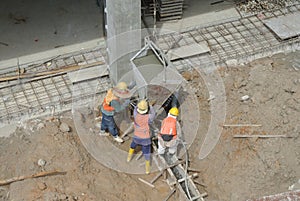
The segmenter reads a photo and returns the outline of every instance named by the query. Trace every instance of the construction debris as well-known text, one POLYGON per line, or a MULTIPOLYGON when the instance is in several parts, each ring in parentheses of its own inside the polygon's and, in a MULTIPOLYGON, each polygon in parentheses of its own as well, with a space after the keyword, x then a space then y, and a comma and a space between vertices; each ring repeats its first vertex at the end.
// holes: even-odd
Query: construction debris
POLYGON ((152 184, 141 178, 138 178, 140 181, 149 186, 152 188, 156 187, 152 184))
POLYGON ((181 19, 182 18, 183 10, 183 0, 158 0, 158 6, 157 10, 158 14, 158 18, 160 21, 173 20, 181 19))
POLYGON ((234 135, 234 138, 292 138, 291 136, 283 135, 234 135))
POLYGON ((81 69, 99 65, 103 65, 104 64, 101 60, 101 62, 96 62, 91 64, 79 65, 65 66, 67 67, 57 69, 55 70, 46 71, 33 73, 25 73, 18 75, 12 76, 0 77, 0 82, 10 81, 19 79, 23 79, 27 78, 28 79, 35 78, 46 77, 50 75, 56 75, 62 73, 66 73, 72 71, 79 70, 81 69))
POLYGON ((0 180, 0 186, 6 185, 10 184, 14 182, 21 181, 26 179, 42 177, 56 175, 63 175, 67 173, 65 172, 59 171, 57 170, 53 170, 55 171, 41 172, 31 175, 25 176, 14 177, 9 179, 4 180, 0 180))
POLYGON ((223 127, 260 127, 263 125, 257 124, 224 124, 223 127))

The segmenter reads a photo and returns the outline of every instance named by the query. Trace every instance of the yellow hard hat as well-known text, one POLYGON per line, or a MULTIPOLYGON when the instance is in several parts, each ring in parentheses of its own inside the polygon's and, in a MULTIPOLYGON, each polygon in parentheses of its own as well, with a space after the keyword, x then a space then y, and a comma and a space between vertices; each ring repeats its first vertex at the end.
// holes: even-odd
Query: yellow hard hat
POLYGON ((178 108, 176 107, 172 107, 169 111, 170 114, 174 116, 178 116, 179 112, 178 108))
POLYGON ((113 88, 113 91, 114 95, 120 98, 130 98, 131 96, 131 95, 130 91, 129 91, 126 83, 124 82, 119 82, 116 87, 113 88))
POLYGON ((122 90, 127 90, 128 88, 127 89, 127 84, 124 82, 119 82, 116 87, 117 89, 122 90))
POLYGON ((144 114, 147 113, 148 109, 148 102, 146 100, 142 100, 138 103, 137 107, 138 106, 137 110, 140 114, 144 114))

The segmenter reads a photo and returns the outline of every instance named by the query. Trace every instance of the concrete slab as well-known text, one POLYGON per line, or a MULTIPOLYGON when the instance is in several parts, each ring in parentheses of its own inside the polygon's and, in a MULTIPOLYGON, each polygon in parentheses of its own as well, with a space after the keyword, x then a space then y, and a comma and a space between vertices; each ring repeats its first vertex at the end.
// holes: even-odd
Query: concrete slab
POLYGON ((107 66, 105 65, 101 66, 97 66, 84 69, 78 70, 80 71, 69 72, 67 73, 69 78, 72 83, 80 82, 86 80, 88 80, 96 78, 103 76, 108 75, 108 73, 107 66))
POLYGON ((272 18, 267 20, 264 20, 264 24, 272 30, 279 38, 283 40, 300 35, 300 25, 299 21, 300 17, 300 13, 294 13, 290 14, 282 16, 276 18, 272 18))
POLYGON ((41 52, 58 47, 66 46, 95 39, 102 37, 102 16, 101 11, 95 0, 69 0, 59 1, 45 0, 47 1, 31 0, 22 1, 16 0, 1 0, 0 13, 0 22, 1 26, 0 33, 0 60, 6 60, 8 59, 41 52))
POLYGON ((191 56, 198 55, 209 52, 210 50, 206 43, 202 42, 204 43, 195 43, 177 48, 172 49, 167 53, 168 57, 171 61, 176 59, 189 57, 191 56))

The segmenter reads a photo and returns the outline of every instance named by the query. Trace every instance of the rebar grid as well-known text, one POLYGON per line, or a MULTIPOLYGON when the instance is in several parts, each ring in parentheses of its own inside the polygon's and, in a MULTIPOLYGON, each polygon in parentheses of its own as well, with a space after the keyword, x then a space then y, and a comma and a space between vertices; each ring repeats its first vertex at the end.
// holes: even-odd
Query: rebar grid
MULTIPOLYGON (((72 83, 69 78, 67 72, 61 72, 50 76, 24 79, 20 79, 2 84, 0 88, 0 96, 2 97, 0 100, 0 124, 4 124, 21 120, 25 117, 38 116, 45 115, 53 110, 58 111, 69 110, 72 106, 72 101, 81 101, 88 97, 96 96, 96 94, 105 92, 111 85, 110 80, 108 76, 100 77, 76 84, 72 83), (101 86, 96 89, 94 88, 98 85, 101 86)), ((41 64, 29 64, 26 66, 21 66, 26 69, 26 73, 33 72, 38 72, 66 67, 67 66, 91 64, 101 61, 104 63, 104 58, 101 53, 102 49, 97 49, 95 50, 61 57, 46 61, 41 64)), ((1 75, 3 77, 11 75, 13 71, 1 75)))
MULTIPOLYGON (((258 54, 264 54, 274 50, 274 52, 281 48, 285 48, 292 43, 299 43, 300 39, 300 36, 292 38, 291 39, 282 41, 267 28, 262 21, 261 16, 249 16, 251 17, 242 18, 237 20, 203 28, 196 28, 192 30, 180 33, 175 33, 156 36, 156 43, 162 50, 168 51, 171 49, 194 43, 206 43, 210 49, 210 55, 216 66, 227 65, 226 62, 230 60, 242 61, 248 58, 258 54)), ((296 4, 285 8, 270 12, 265 12, 263 20, 276 16, 280 16, 292 13, 300 10, 300 5, 296 4)))
MULTIPOLYGON (((248 58, 255 59, 255 55, 260 54, 264 56, 268 56, 277 51, 299 43, 300 37, 296 37, 283 41, 275 36, 264 26, 261 16, 252 16, 217 25, 201 28, 196 28, 192 30, 180 33, 176 33, 156 36, 156 43, 162 50, 167 51, 171 49, 194 43, 206 43, 210 49, 210 53, 193 56, 187 59, 172 62, 177 69, 189 69, 196 64, 205 68, 214 63, 218 66, 224 65, 229 60, 234 59, 240 62, 248 58)), ((49 109, 57 108, 56 111, 72 108, 72 101, 80 101, 105 92, 111 85, 109 77, 107 76, 73 84, 65 72, 57 74, 39 78, 17 80, 2 84, 0 88, 0 123, 7 123, 20 120, 25 116, 31 116, 37 114, 41 115, 46 114, 49 109), (98 86, 95 90, 94 86, 98 86)), ((105 62, 105 48, 98 48, 90 51, 56 57, 51 60, 18 66, 13 69, 25 68, 27 73, 45 71, 62 68, 66 66, 89 64, 100 61, 105 62)), ((295 5, 275 11, 263 13, 263 19, 265 19, 300 11, 300 5, 295 5)), ((15 69, 9 72, 5 72, 1 76, 15 75, 15 69)))

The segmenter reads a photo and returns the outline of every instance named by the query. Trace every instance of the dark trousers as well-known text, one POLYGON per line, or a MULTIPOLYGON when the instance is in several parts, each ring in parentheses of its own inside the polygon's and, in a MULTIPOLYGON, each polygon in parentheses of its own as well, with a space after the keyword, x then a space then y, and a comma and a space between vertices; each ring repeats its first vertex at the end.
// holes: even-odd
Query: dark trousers
MULTIPOLYGON (((145 158, 145 160, 150 160, 151 148, 151 144, 147 145, 139 145, 142 146, 142 152, 145 158)), ((131 142, 130 148, 134 149, 140 144, 138 144, 133 141, 132 140, 132 144, 131 142)))
POLYGON ((103 113, 102 113, 101 130, 105 130, 106 131, 108 130, 110 134, 112 134, 115 138, 118 134, 118 130, 113 116, 108 116, 103 113))

